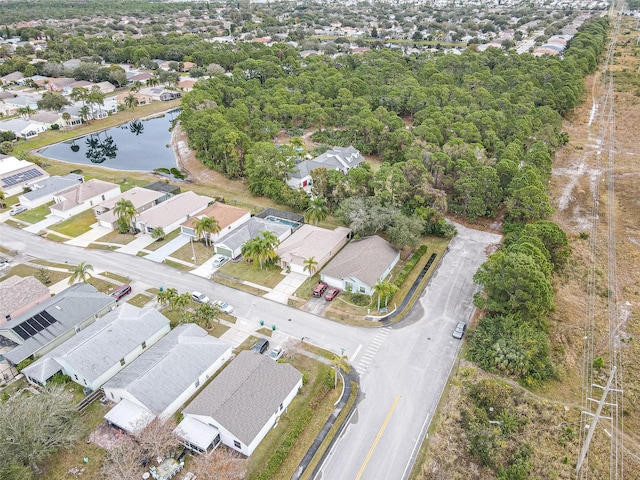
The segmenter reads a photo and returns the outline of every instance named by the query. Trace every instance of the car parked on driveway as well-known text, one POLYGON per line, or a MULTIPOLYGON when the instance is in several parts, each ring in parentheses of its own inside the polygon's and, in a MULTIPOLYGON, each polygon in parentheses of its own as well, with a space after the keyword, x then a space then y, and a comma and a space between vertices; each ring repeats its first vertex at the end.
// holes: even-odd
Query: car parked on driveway
POLYGON ((319 282, 318 284, 313 291, 313 296, 316 297, 322 297, 323 295, 326 291, 328 287, 328 284, 324 282, 319 282))
POLYGON ((258 353, 263 354, 269 347, 269 341, 265 339, 260 339, 252 348, 252 350, 258 353))
POLYGON ((271 350, 268 356, 275 361, 276 361, 281 358, 284 352, 283 347, 281 346, 277 346, 271 350))
POLYGON ((217 306, 223 312, 228 314, 232 314, 234 311, 233 307, 225 302, 224 302, 220 300, 213 301, 213 305, 217 306))
POLYGON ((464 335, 467 325, 465 322, 458 322, 453 332, 453 337, 457 339, 461 339, 464 335))
POLYGON ((16 204, 11 209, 9 213, 10 213, 10 216, 15 216, 28 210, 28 208, 27 207, 22 205, 16 204))
POLYGON ((111 293, 111 297, 116 298, 114 299, 118 300, 129 294, 132 290, 130 285, 127 284, 119 286, 115 291, 111 293))
POLYGON ((212 262, 213 267, 217 268, 221 266, 228 261, 229 258, 223 255, 219 254, 215 254, 213 257, 212 262))
POLYGON ((325 298, 326 301, 331 301, 339 294, 340 290, 336 288, 329 288, 326 293, 325 298))
POLYGON ((197 291, 193 291, 191 295, 194 302, 204 304, 208 304, 210 301, 209 297, 202 293, 197 291))

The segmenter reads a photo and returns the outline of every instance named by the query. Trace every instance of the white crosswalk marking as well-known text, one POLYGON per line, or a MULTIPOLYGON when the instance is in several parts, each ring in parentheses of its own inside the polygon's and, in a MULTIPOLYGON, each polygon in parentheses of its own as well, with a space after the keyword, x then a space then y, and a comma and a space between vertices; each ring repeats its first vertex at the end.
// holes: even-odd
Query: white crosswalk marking
POLYGON ((363 372, 367 370, 368 365, 372 362, 391 330, 391 326, 386 326, 388 327, 381 328, 375 336, 369 346, 361 357, 360 361, 358 364, 357 369, 363 372))

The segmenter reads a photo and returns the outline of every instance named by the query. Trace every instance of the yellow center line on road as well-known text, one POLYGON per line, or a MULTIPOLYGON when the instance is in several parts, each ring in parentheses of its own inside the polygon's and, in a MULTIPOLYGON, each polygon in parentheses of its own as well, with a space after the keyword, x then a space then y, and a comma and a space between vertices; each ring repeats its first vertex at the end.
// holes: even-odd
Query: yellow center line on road
POLYGON ((388 424, 401 397, 399 396, 396 396, 394 401, 388 412, 386 417, 378 432, 372 445, 368 452, 360 469, 354 480, 360 480, 372 455, 388 424))

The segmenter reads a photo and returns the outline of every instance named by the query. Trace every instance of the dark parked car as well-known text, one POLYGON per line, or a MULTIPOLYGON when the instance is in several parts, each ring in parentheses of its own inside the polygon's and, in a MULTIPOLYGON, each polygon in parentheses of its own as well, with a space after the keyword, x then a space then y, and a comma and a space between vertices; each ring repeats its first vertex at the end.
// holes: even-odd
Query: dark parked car
POLYGON ((322 297, 328 287, 327 283, 323 282, 320 282, 315 288, 313 292, 313 296, 316 297, 322 297))
POLYGON ((326 294, 325 296, 325 300, 328 301, 332 301, 339 293, 340 292, 339 289, 335 288, 331 288, 329 289, 328 289, 326 294))
POLYGON ((269 348, 269 341, 265 339, 260 339, 252 348, 252 350, 262 354, 269 348))
POLYGON ((115 291, 111 293, 111 296, 118 300, 131 293, 131 286, 127 284, 119 286, 115 291))
POLYGON ((461 339, 463 336, 465 332, 467 325, 465 322, 458 322, 455 328, 453 333, 453 337, 457 339, 461 339))

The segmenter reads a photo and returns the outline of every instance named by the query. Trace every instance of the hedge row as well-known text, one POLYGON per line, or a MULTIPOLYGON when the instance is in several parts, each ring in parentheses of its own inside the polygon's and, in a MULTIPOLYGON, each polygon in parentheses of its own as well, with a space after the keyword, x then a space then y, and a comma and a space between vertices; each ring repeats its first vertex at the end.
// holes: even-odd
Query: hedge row
POLYGON ((291 449, 296 443, 296 441, 299 436, 304 430, 311 419, 314 413, 312 409, 305 409, 291 429, 283 441, 274 453, 268 462, 266 468, 262 470, 257 480, 271 480, 279 470, 282 464, 287 457, 291 449))
POLYGON ((408 260, 403 269, 399 274, 395 281, 395 285, 399 287, 404 283, 419 260, 426 254, 427 250, 427 245, 421 245, 408 260))

